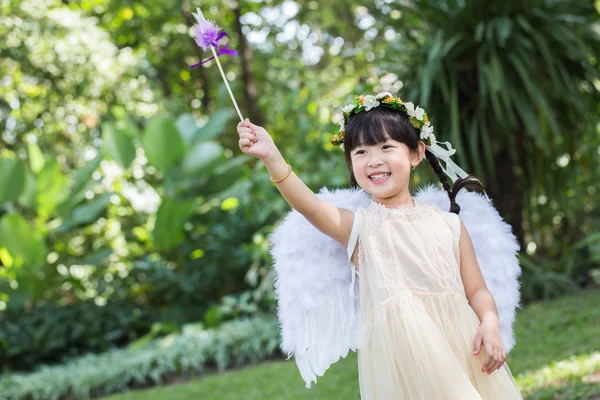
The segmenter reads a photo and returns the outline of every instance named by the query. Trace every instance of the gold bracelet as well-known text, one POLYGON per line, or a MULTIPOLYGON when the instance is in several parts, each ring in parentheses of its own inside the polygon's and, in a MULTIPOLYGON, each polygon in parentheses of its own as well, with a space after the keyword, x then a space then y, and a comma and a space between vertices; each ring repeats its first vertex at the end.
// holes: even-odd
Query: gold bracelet
POLYGON ((281 179, 275 180, 271 177, 270 176, 270 180, 274 183, 278 183, 282 181, 287 178, 290 174, 292 170, 292 167, 289 163, 288 165, 288 170, 287 172, 281 179))

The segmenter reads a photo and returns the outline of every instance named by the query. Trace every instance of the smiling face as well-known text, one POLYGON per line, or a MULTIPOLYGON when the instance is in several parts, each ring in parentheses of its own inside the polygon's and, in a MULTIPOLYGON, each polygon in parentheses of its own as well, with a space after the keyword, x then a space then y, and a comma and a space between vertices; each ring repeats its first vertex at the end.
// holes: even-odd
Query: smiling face
POLYGON ((375 199, 389 199, 394 197, 403 192, 408 192, 412 166, 418 165, 418 158, 405 144, 389 138, 388 140, 371 146, 367 145, 361 145, 354 149, 351 154, 352 170, 358 184, 375 199))
POLYGON ((345 144, 346 161, 357 184, 373 197, 374 201, 392 206, 405 205, 412 201, 409 190, 409 186, 412 167, 418 165, 422 160, 425 149, 424 143, 420 141, 418 133, 410 123, 405 113, 395 110, 380 107, 361 113, 351 118, 346 131, 345 144))

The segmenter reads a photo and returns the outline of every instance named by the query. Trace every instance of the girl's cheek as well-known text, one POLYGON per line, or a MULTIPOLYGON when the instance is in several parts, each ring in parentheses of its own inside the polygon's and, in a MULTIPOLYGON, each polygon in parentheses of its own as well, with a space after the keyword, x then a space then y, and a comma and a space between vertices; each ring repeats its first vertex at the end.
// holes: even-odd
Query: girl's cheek
POLYGON ((365 164, 364 160, 358 159, 359 160, 354 159, 352 163, 355 176, 357 176, 363 173, 364 173, 365 164))

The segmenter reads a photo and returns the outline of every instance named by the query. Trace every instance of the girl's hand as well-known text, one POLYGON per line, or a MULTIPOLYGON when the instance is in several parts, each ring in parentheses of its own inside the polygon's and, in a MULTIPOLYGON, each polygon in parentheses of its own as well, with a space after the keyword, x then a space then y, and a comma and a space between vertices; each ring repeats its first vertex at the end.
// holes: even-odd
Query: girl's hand
POLYGON ((263 160, 276 153, 277 148, 269 134, 264 128, 253 124, 247 119, 237 125, 237 130, 240 138, 239 141, 239 146, 242 152, 253 156, 263 160))
POLYGON ((477 332, 474 342, 474 356, 478 355, 480 352, 482 343, 485 349, 486 357, 482 367, 482 372, 489 375, 494 371, 500 368, 504 363, 506 359, 506 354, 502 342, 497 322, 484 320, 477 332))

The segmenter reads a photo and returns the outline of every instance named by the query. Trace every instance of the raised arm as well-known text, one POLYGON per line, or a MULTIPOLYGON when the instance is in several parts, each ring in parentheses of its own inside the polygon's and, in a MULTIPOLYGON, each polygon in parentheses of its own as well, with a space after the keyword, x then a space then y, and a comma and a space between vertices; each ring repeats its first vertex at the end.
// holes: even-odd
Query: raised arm
MULTIPOLYGON (((345 246, 347 246, 353 221, 354 215, 349 209, 338 208, 316 196, 292 170, 287 177, 279 182, 275 183, 278 189, 290 206, 299 212, 314 226, 319 230, 345 246)), ((284 159, 279 150, 266 130, 259 126, 252 124, 248 119, 238 124, 239 144, 242 152, 255 156, 263 161, 273 180, 278 181, 287 174, 290 168, 284 159)))

